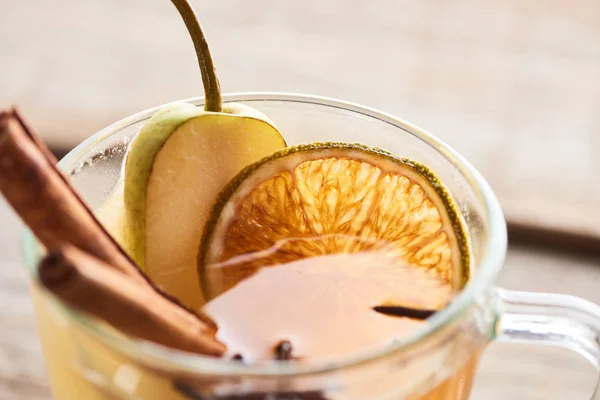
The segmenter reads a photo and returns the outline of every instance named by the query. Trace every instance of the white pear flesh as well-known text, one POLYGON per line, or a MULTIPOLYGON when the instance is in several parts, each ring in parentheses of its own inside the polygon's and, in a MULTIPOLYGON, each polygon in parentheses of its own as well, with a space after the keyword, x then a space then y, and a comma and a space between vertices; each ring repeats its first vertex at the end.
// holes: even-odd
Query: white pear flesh
POLYGON ((176 297, 186 306, 197 309, 204 304, 197 268, 197 257, 203 229, 217 195, 238 172, 248 165, 286 146, 285 142, 278 130, 255 110, 242 106, 227 107, 224 113, 205 112, 189 104, 180 103, 163 108, 149 120, 130 147, 125 172, 125 243, 133 258, 149 277, 168 293, 176 297))

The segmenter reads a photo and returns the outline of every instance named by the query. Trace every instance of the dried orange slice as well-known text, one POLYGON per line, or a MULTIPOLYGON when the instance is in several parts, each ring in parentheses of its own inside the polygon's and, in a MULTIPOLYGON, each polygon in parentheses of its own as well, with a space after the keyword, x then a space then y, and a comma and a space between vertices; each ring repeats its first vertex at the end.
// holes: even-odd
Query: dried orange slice
POLYGON ((203 290, 209 299, 217 296, 253 274, 262 267, 281 264, 310 257, 341 253, 385 252, 401 264, 423 269, 459 288, 467 281, 470 267, 470 246, 463 220, 448 190, 428 167, 414 161, 396 156, 386 151, 359 144, 329 142, 287 147, 245 168, 228 185, 216 201, 204 231, 198 261, 203 290))

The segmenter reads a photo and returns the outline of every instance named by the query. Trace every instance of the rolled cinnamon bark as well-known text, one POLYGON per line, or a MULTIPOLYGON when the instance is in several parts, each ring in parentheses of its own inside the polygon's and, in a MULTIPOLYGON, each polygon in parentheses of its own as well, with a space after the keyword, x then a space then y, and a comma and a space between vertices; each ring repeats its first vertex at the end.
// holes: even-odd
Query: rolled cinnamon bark
POLYGON ((69 243, 96 256, 112 267, 116 268, 140 283, 149 284, 146 278, 94 216, 90 210, 69 184, 67 179, 55 166, 56 160, 44 144, 37 138, 32 129, 28 127, 15 109, 0 112, 0 191, 26 224, 47 248, 52 249, 65 243, 69 243))
MULTIPOLYGON (((200 326, 208 332, 216 331, 215 323, 202 314, 190 311, 180 304, 176 299, 157 288, 139 269, 105 229, 69 183, 67 177, 55 167, 56 160, 49 150, 24 121, 15 108, 0 112, 0 192, 41 242, 50 252, 71 245, 98 259, 94 265, 113 270, 123 276, 110 279, 121 281, 125 278, 128 286, 138 286, 132 293, 143 294, 144 299, 160 298, 160 304, 171 304, 161 308, 178 314, 193 322, 189 322, 187 326, 200 326)), ((219 348, 224 346, 217 342, 219 348)), ((161 320, 155 319, 156 324, 161 320)), ((152 335, 151 331, 145 335, 152 335)))
POLYGON ((64 302, 73 307, 103 320, 127 335, 146 340, 177 349, 212 356, 222 356, 226 347, 215 339, 215 329, 147 287, 141 286, 131 278, 108 266, 102 261, 68 244, 51 251, 39 264, 38 272, 41 283, 64 302))

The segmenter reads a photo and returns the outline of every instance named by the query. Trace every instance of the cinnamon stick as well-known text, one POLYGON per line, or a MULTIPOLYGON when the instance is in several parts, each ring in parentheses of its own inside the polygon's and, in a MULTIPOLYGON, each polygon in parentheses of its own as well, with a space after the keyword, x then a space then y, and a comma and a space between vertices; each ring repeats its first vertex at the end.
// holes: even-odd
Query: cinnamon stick
POLYGON ((14 108, 0 113, 0 190, 11 205, 42 243, 50 250, 67 242, 90 253, 139 282, 145 284, 149 284, 146 278, 103 227, 78 195, 69 184, 67 178, 55 166, 56 160, 44 144, 26 124, 14 108))
POLYGON ((73 307, 102 319, 122 332, 131 336, 181 350, 212 356, 222 356, 226 347, 215 339, 215 329, 149 288, 142 286, 130 277, 108 266, 102 261, 70 245, 64 245, 48 254, 39 264, 39 279, 44 286, 63 301, 73 307))
MULTIPOLYGON (((67 178, 55 165, 57 161, 49 150, 22 118, 15 108, 0 112, 0 191, 25 223, 48 250, 59 248, 67 243, 75 246, 91 254, 104 262, 104 266, 120 271, 129 277, 139 285, 148 288, 172 303, 174 307, 185 309, 176 299, 160 290, 144 275, 102 225, 69 183, 67 178)), ((215 323, 201 313, 193 313, 185 308, 204 323, 216 328, 215 323)))

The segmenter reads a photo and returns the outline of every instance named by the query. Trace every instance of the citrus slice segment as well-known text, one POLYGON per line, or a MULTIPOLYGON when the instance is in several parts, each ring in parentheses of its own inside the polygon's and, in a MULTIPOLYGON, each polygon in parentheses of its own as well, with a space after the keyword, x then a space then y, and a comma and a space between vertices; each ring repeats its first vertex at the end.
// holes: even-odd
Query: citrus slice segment
POLYGON ((309 257, 341 253, 384 252, 393 256, 399 264, 421 268, 451 283, 454 288, 460 288, 468 278, 470 263, 470 248, 463 220, 448 190, 428 167, 414 161, 398 157, 386 151, 359 144, 329 142, 295 146, 281 150, 245 168, 227 186, 217 199, 204 231, 199 254, 199 272, 205 294, 209 298, 214 298, 253 274, 261 267, 280 264, 309 257))

